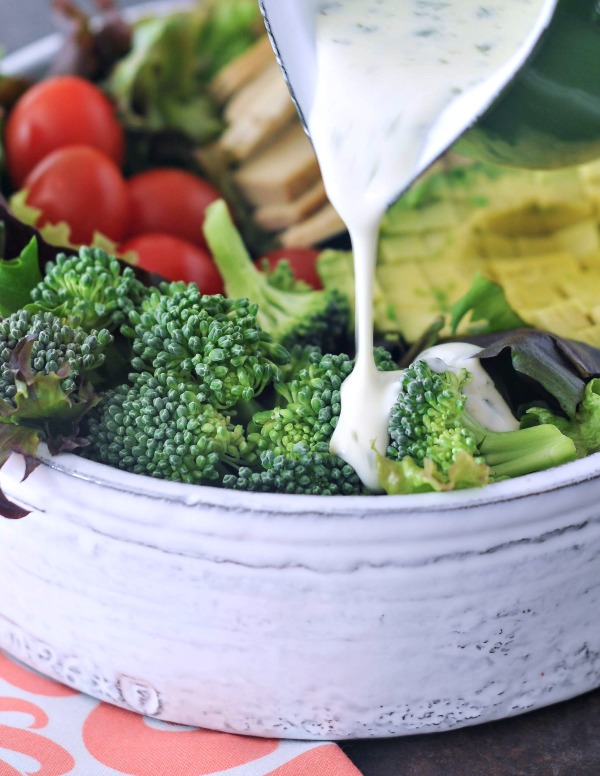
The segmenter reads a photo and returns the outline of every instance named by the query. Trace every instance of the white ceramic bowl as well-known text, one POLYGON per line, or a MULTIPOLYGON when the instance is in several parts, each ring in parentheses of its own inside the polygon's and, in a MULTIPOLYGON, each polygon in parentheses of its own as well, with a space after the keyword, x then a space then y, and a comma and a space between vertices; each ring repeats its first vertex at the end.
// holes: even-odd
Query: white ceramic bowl
POLYGON ((164 482, 118 471, 68 454, 45 461, 25 482, 20 482, 23 464, 15 456, 0 477, 6 494, 35 511, 20 521, 0 520, 0 646, 43 673, 109 702, 175 722, 256 735, 324 739, 397 735, 440 730, 502 718, 574 696, 600 685, 600 456, 473 491, 401 497, 297 497, 243 493, 164 482))
MULTIPOLYGON (((104 700, 166 720, 228 731, 293 738, 334 739, 432 732, 502 718, 575 696, 600 685, 600 456, 478 490, 407 497, 301 497, 249 494, 163 482, 122 472, 69 455, 44 456, 42 465, 22 483, 23 462, 15 455, 1 473, 0 482, 7 495, 34 511, 21 521, 0 520, 0 646, 39 671, 104 700)), ((54 36, 5 59, 4 71, 39 73, 59 44, 54 36)))

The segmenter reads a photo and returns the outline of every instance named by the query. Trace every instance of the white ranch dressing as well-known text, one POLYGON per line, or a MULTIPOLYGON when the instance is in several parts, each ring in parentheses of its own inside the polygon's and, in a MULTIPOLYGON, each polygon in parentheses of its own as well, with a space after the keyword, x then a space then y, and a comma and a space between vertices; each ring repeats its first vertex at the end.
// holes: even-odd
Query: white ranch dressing
POLYGON ((364 0, 318 0, 316 15, 316 82, 314 98, 307 123, 330 200, 349 229, 355 262, 357 359, 355 369, 342 386, 342 412, 330 448, 353 466, 367 487, 378 490, 374 448, 385 454, 389 413, 398 390, 401 373, 378 373, 373 359, 373 289, 379 225, 387 207, 440 152, 444 151, 486 106, 499 85, 507 81, 506 71, 538 35, 542 8, 547 8, 553 0, 364 0))

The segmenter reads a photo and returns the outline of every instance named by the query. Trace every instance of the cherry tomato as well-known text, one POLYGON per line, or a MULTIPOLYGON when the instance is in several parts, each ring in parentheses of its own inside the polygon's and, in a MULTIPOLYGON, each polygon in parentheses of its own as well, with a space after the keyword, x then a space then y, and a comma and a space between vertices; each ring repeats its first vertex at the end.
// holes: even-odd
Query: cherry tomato
POLYGON ((287 259, 294 275, 297 279, 302 280, 312 287, 318 289, 322 288, 322 283, 318 274, 316 266, 316 260, 319 254, 317 249, 306 247, 293 247, 273 250, 257 260, 257 266, 261 268, 265 259, 270 269, 274 269, 282 259, 287 259))
POLYGON ((186 282, 195 282, 203 294, 224 294, 223 281, 210 255, 202 249, 185 240, 165 233, 149 232, 129 239, 122 244, 119 251, 122 256, 128 252, 135 252, 138 258, 137 266, 172 281, 182 280, 186 282))
POLYGON ((106 96, 91 82, 76 76, 56 76, 39 82, 26 91, 16 104, 7 118, 5 132, 5 147, 9 174, 15 186, 21 187, 27 175, 46 155, 60 147, 83 144, 92 146, 104 152, 120 166, 124 156, 124 132, 117 119, 112 105, 106 96))
POLYGON ((129 200, 126 185, 119 169, 111 159, 94 148, 86 146, 68 146, 50 153, 27 176, 24 187, 28 192, 26 201, 30 205, 43 211, 38 226, 65 221, 71 226, 71 241, 76 244, 90 244, 96 230, 116 242, 122 239, 127 221, 129 200))
POLYGON ((188 172, 173 168, 157 168, 132 176, 128 181, 130 200, 130 219, 128 229, 128 237, 149 232, 162 232, 179 237, 203 248, 207 248, 202 231, 205 208, 222 195, 208 183, 199 177, 188 172))

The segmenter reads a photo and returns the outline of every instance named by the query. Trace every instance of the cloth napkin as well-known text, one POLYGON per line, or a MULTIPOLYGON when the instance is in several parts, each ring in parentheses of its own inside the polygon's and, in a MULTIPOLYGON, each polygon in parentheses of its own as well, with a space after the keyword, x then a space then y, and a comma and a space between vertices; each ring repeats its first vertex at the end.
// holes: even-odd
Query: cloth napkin
POLYGON ((286 741, 239 736, 160 722, 101 702, 42 676, 0 652, 0 776, 118 776, 122 774, 133 776, 278 776, 361 776, 359 772, 336 744, 286 741))

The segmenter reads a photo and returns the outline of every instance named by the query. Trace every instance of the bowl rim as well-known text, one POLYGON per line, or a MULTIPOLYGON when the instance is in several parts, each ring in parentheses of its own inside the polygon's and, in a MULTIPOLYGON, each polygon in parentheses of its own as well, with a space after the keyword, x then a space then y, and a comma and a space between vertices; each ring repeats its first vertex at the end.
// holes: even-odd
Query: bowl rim
POLYGON ((559 492, 576 485, 600 479, 600 452, 553 468, 478 487, 454 491, 399 495, 305 495, 240 491, 207 485, 198 485, 166 480, 129 472, 70 453, 52 455, 44 444, 36 457, 41 466, 54 473, 127 495, 140 496, 180 506, 218 505, 227 509, 238 510, 241 498, 250 511, 258 511, 279 516, 317 513, 363 517, 369 514, 400 516, 418 513, 453 513, 531 498, 559 492))

